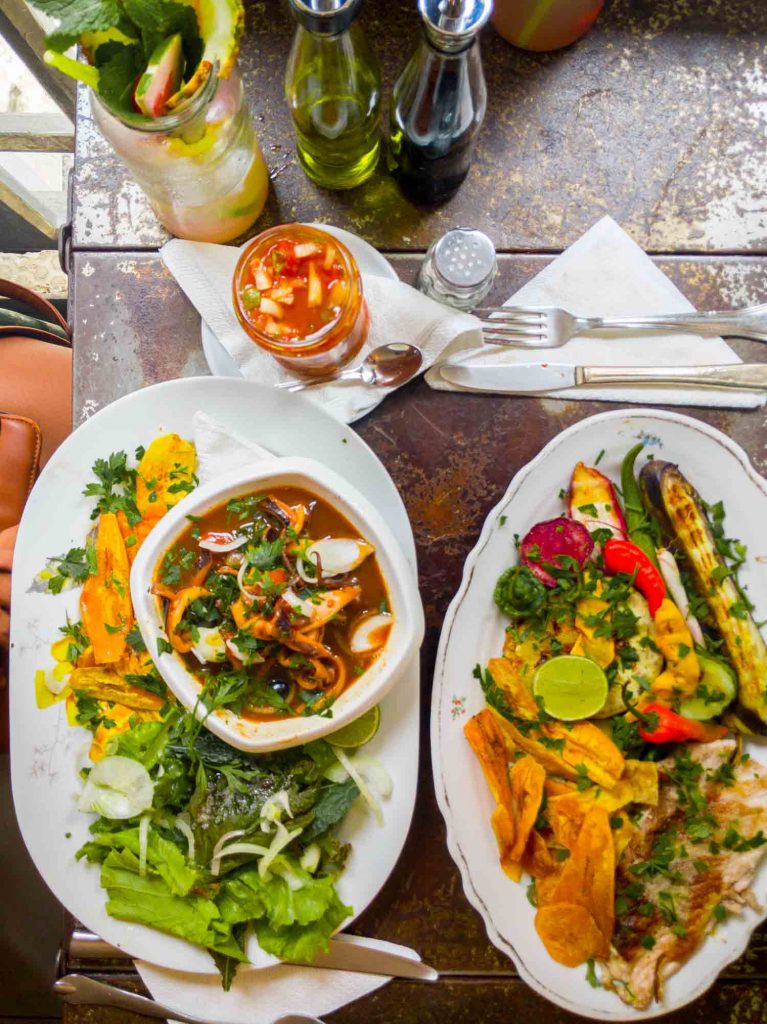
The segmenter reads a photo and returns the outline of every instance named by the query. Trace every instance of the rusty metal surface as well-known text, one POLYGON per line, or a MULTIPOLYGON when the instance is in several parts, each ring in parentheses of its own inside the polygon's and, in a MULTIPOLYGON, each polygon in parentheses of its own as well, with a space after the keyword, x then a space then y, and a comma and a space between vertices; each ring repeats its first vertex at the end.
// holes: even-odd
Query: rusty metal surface
MULTIPOLYGON (((352 229, 378 246, 401 251, 423 248, 446 227, 468 222, 486 231, 505 250, 557 250, 571 243, 598 217, 610 212, 644 248, 657 252, 767 250, 767 166, 762 157, 767 105, 767 5, 757 0, 610 0, 593 31, 572 47, 552 54, 529 54, 509 46, 489 27, 482 38, 490 104, 474 167, 458 196, 440 210, 418 209, 403 199, 383 167, 367 185, 346 194, 318 190, 303 174, 292 156, 293 137, 281 84, 293 27, 284 5, 273 0, 247 3, 248 21, 240 62, 248 97, 273 179, 272 195, 258 228, 277 222, 319 219, 352 229)), ((80 248, 154 248, 167 239, 137 186, 130 182, 90 119, 84 91, 78 103, 73 244, 80 248)), ((381 61, 387 96, 419 31, 414 0, 366 0, 363 20, 381 61)))
MULTIPOLYGON (((423 718, 418 807, 404 853, 381 894, 354 926, 356 931, 412 946, 448 977, 429 988, 396 983, 331 1017, 340 1024, 355 1021, 457 1024, 464 1021, 501 1022, 515 1016, 532 1021, 540 1016, 557 1023, 574 1018, 545 1004, 516 979, 512 964, 488 942, 481 920, 464 898, 458 872, 448 853, 431 780, 428 729, 430 688, 437 643, 445 610, 460 581, 464 559, 475 542, 487 512, 497 502, 514 473, 560 430, 583 417, 615 406, 592 402, 570 402, 434 392, 419 380, 395 393, 357 426, 361 435, 386 465, 405 501, 416 539, 428 631, 422 654, 423 718)), ((154 254, 76 254, 72 279, 72 317, 75 333, 75 412, 76 422, 128 391, 172 377, 203 372, 197 315, 154 254)), ((726 307, 763 296, 767 287, 767 264, 758 258, 663 258, 656 262, 700 308, 726 307)), ((767 928, 761 928, 744 956, 725 972, 724 979, 690 1011, 674 1015, 669 1021, 730 1021, 734 1024, 767 1024, 767 928)), ((767 472, 767 432, 764 411, 681 409, 723 430, 744 446, 760 472, 767 472)), ((502 258, 493 299, 501 300, 549 262, 546 256, 507 256, 502 258)), ((66 1020, 71 1024, 113 1020, 84 1009, 66 1009, 66 1020)), ((393 258, 402 279, 411 280, 419 262, 417 257, 393 258)), ((767 359, 765 345, 736 343, 741 355, 754 361, 767 359)))

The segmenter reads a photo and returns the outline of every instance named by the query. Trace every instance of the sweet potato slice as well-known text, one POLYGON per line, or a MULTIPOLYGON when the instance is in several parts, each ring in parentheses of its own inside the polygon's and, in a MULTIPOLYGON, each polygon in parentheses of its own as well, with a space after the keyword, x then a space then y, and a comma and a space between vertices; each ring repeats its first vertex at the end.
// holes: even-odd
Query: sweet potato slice
POLYGON ((136 504, 143 519, 156 520, 194 488, 194 471, 196 463, 196 453, 193 445, 176 434, 171 433, 156 438, 148 447, 137 467, 136 492, 136 504))
POLYGON ((555 903, 538 908, 535 919, 535 927, 550 956, 557 962, 568 967, 575 967, 593 958, 603 958, 607 953, 604 938, 593 917, 586 907, 579 904, 567 903, 555 903))
POLYGON ((126 635, 133 625, 133 611, 130 597, 129 580, 130 567, 124 543, 115 513, 103 513, 100 518, 96 541, 97 573, 86 580, 80 598, 81 609, 85 630, 91 641, 95 664, 107 664, 117 662, 124 656, 126 649, 126 635))
POLYGON ((96 666, 91 668, 74 668, 70 678, 70 685, 73 691, 80 691, 93 698, 117 703, 136 710, 160 710, 165 704, 165 698, 128 682, 116 671, 110 668, 96 666))
POLYGON ((524 756, 513 764, 510 773, 510 790, 514 836, 509 855, 513 861, 521 861, 535 824, 542 801, 545 777, 545 769, 530 756, 524 756))
POLYGON ((592 806, 586 813, 574 844, 570 848, 570 857, 565 863, 559 879, 550 896, 552 904, 579 904, 586 908, 603 936, 602 952, 591 955, 607 956, 614 925, 615 850, 608 814, 603 808, 592 806))
POLYGON ((510 852, 515 845, 516 832, 515 812, 509 773, 510 750, 492 712, 485 708, 465 724, 464 732, 478 759, 487 783, 496 804, 491 820, 499 852, 500 863, 505 873, 515 881, 520 881, 522 869, 510 852))

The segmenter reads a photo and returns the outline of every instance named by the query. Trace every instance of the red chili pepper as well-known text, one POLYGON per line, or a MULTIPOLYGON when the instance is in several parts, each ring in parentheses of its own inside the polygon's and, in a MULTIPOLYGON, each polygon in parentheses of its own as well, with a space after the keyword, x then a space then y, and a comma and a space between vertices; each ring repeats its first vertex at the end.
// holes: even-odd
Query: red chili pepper
POLYGON ((701 742, 709 742, 727 735, 727 727, 714 725, 685 718, 660 703, 648 703, 641 708, 641 720, 638 733, 647 742, 661 744, 665 743, 694 741, 701 742), (657 716, 657 725, 652 729, 644 716, 657 716))
POLYGON ((644 551, 633 543, 613 538, 606 542, 604 549, 604 562, 606 570, 610 573, 622 573, 634 576, 635 585, 648 601, 650 613, 654 617, 666 595, 665 583, 659 571, 644 551))

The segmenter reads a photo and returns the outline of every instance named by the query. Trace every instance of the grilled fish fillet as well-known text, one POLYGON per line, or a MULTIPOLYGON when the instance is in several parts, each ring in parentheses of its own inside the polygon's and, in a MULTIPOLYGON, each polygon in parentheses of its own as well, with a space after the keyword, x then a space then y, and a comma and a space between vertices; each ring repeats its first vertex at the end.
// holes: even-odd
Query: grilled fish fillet
POLYGON ((759 863, 767 851, 767 771, 756 760, 739 756, 735 740, 725 739, 706 744, 690 744, 660 763, 660 793, 658 806, 646 809, 634 823, 632 837, 619 862, 616 879, 616 929, 609 959, 602 969, 604 987, 614 989, 625 1003, 642 1010, 662 995, 662 982, 681 967, 703 941, 708 931, 729 913, 739 913, 745 905, 757 906, 749 889, 759 863))

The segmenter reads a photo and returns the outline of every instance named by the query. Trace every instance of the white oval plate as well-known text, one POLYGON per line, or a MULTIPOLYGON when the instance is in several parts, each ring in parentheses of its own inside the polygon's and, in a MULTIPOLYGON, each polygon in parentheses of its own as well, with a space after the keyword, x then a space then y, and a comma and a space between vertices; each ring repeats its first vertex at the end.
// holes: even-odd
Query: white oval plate
MULTIPOLYGON (((568 485, 576 461, 593 463, 604 449, 598 468, 615 482, 626 450, 643 439, 648 452, 676 463, 708 501, 725 500, 727 534, 742 539, 748 546, 748 561, 742 576, 760 619, 767 613, 767 579, 758 568, 767 555, 764 525, 767 520, 767 482, 755 472, 743 450, 719 431, 687 416, 660 411, 632 412, 621 410, 586 418, 555 437, 535 459, 517 473, 499 504, 488 514, 478 543, 466 561, 462 583, 444 619, 435 672, 431 722, 432 761, 438 802, 446 822, 449 849, 461 873, 466 896, 484 919, 490 941, 513 960, 523 979, 545 998, 570 1011, 594 1019, 617 1021, 656 1017, 686 1005, 708 989, 722 969, 745 951, 753 929, 765 918, 749 910, 724 922, 677 974, 666 982, 664 1002, 641 1012, 624 1005, 615 993, 592 988, 585 979, 585 966, 569 970, 551 960, 534 928, 534 911, 526 899, 526 883, 514 884, 501 870, 490 820, 493 803, 479 765, 463 734, 463 724, 485 704, 471 669, 501 654, 506 623, 491 599, 494 585, 502 570, 515 562, 514 533, 522 535, 536 522, 563 514, 559 491, 568 485)), ((767 907, 767 872, 763 863, 753 887, 758 902, 767 907)), ((767 765, 767 747, 749 740, 748 752, 767 765)))
MULTIPOLYGON (((14 564, 11 669, 11 765, 14 802, 21 831, 34 863, 52 892, 76 918, 102 938, 132 955, 167 968, 200 973, 216 973, 210 956, 199 947, 147 927, 109 918, 97 866, 75 861, 74 853, 87 839, 91 816, 76 811, 77 772, 86 762, 90 733, 67 725, 63 703, 43 711, 36 708, 33 682, 35 671, 51 663, 50 647, 67 615, 79 620, 79 590, 56 595, 31 592, 30 585, 47 558, 83 543, 93 502, 81 496, 95 458, 147 444, 160 432, 173 431, 190 438, 194 413, 201 409, 237 433, 281 455, 304 455, 322 462, 355 484, 387 521, 415 573, 415 548, 407 515, 396 488, 380 461, 352 430, 306 399, 249 381, 206 377, 171 381, 127 395, 96 414, 64 442, 43 471, 27 503, 18 538, 14 564)), ((353 844, 352 856, 338 886, 341 898, 359 915, 376 896, 397 861, 408 832, 416 796, 419 728, 419 671, 417 658, 382 704, 381 728, 368 750, 386 765, 394 781, 392 797, 384 803, 385 828, 356 806, 347 818, 340 835, 353 844)), ((247 953, 260 967, 274 962, 252 940, 247 953)))
MULTIPOLYGON (((387 277, 397 281, 398 275, 386 258, 370 244, 347 230, 323 223, 313 222, 313 225, 332 235, 345 244, 356 260, 361 272, 381 277, 387 277)), ((228 352, 208 326, 204 319, 201 319, 201 338, 203 351, 211 373, 215 376, 242 378, 243 374, 228 352)), ((250 240, 241 247, 249 244, 250 240)))

